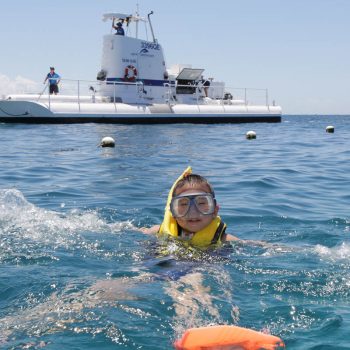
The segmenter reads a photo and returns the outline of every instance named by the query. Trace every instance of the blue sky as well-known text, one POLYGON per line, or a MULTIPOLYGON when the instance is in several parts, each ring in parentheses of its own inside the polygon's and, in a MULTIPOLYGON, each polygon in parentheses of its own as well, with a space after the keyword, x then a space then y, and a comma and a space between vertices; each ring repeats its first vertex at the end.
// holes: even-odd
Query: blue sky
POLYGON ((165 51, 167 65, 178 63, 190 63, 196 68, 205 68, 205 76, 212 76, 232 87, 246 87, 269 88, 270 99, 281 105, 285 114, 350 114, 350 20, 350 0, 172 0, 62 0, 54 2, 46 0, 12 0, 1 3, 0 22, 1 44, 0 67, 0 85, 19 76, 35 81, 42 81, 50 65, 54 65, 58 73, 64 78, 94 80, 100 67, 102 36, 110 31, 110 23, 102 21, 102 14, 109 12, 132 13, 139 2, 140 13, 146 15, 150 10, 154 10, 153 23, 156 36, 165 51))

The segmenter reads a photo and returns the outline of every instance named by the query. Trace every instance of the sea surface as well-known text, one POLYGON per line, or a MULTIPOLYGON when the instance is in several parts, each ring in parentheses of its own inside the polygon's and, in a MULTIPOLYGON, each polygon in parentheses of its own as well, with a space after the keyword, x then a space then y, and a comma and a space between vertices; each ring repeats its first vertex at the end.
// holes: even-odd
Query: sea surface
POLYGON ((218 324, 230 324, 265 331, 281 337, 289 350, 350 349, 350 116, 284 116, 281 124, 163 125, 20 125, 0 124, 0 349, 171 349, 174 340, 179 338, 187 328, 218 324), (215 188, 221 216, 227 224, 229 232, 249 242, 237 244, 217 252, 186 252, 173 243, 159 242, 154 236, 141 234, 137 228, 161 223, 168 191, 176 178, 190 164, 194 172, 206 176, 215 188), (98 146, 104 136, 112 136, 116 141, 116 148, 102 148, 98 146), (245 135, 251 129, 257 133, 256 140, 246 140, 245 135), (335 133, 325 133, 328 125, 335 126, 335 133))

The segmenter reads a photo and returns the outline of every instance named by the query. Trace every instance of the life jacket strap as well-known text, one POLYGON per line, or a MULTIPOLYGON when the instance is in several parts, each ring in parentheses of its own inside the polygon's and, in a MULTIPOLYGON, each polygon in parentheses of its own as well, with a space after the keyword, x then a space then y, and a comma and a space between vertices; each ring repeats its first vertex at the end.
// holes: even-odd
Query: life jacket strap
POLYGON ((220 240, 222 239, 222 235, 224 234, 226 230, 226 226, 224 222, 221 220, 219 225, 217 229, 211 242, 211 244, 215 244, 220 240))

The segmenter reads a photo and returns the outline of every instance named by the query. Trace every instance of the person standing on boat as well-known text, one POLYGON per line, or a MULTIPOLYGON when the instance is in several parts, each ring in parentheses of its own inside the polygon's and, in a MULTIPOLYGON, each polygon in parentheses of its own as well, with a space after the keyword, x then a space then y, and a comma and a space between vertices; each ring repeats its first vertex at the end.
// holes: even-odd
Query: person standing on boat
POLYGON ((201 77, 201 82, 204 88, 205 97, 208 97, 208 92, 210 84, 210 80, 204 78, 204 76, 201 77))
POLYGON ((58 82, 59 84, 61 78, 56 72, 55 74, 55 69, 54 67, 50 67, 50 71, 47 75, 44 81, 44 85, 48 79, 49 83, 49 93, 57 95, 57 94, 59 91, 58 86, 58 82))
POLYGON ((124 36, 125 34, 124 30, 122 26, 122 24, 123 23, 119 22, 115 25, 115 23, 113 23, 113 27, 116 31, 115 35, 116 33, 116 35, 120 35, 124 36))

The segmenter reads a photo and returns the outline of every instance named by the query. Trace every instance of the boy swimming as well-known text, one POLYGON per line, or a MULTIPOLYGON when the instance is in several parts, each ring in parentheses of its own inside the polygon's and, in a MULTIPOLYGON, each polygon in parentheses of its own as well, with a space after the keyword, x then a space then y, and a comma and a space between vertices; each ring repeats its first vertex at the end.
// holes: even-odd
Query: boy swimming
POLYGON ((223 242, 228 241, 240 240, 238 238, 226 233, 226 225, 218 215, 219 207, 216 201, 214 190, 208 181, 203 177, 192 173, 191 167, 188 167, 178 179, 174 183, 169 193, 163 221, 161 225, 156 225, 150 228, 141 228, 142 232, 150 234, 157 234, 161 237, 172 237, 179 240, 186 241, 191 245, 202 248, 208 247, 214 245, 219 245, 223 242))

